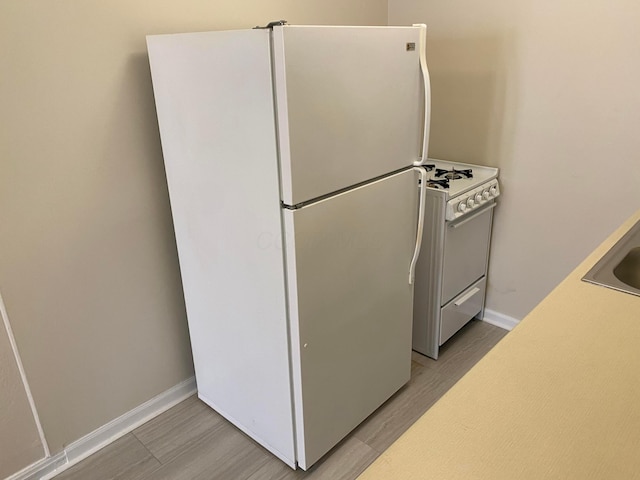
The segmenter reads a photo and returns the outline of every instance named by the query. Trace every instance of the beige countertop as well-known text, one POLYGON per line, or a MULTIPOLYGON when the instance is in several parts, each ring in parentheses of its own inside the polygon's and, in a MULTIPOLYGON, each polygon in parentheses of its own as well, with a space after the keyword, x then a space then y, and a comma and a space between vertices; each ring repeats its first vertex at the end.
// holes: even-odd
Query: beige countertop
POLYGON ((359 480, 464 479, 537 479, 623 479, 640 478, 640 297, 583 282, 581 278, 606 251, 640 218, 639 211, 605 241, 437 403, 363 473, 359 480))

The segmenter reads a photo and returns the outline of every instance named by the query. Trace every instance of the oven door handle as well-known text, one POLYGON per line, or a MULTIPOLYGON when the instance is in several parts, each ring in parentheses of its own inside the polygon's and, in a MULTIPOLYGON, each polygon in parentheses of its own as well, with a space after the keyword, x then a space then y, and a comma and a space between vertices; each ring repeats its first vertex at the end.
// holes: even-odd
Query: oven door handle
POLYGON ((496 207, 497 204, 495 202, 490 205, 476 212, 475 214, 468 216, 457 222, 449 223, 449 227, 454 229, 459 227, 479 216, 488 211, 496 207))
POLYGON ((418 172, 420 176, 420 184, 419 203, 418 218, 416 239, 414 252, 409 269, 409 285, 413 284, 415 277, 415 268, 420 253, 424 226, 424 215, 426 196, 426 184, 427 180, 426 169, 422 167, 414 167, 413 170, 418 172))
POLYGON ((460 306, 479 292, 480 292, 480 288, 476 287, 470 291, 466 293, 466 294, 455 301, 454 304, 456 306, 460 306))
POLYGON ((420 27, 419 46, 419 59, 421 72, 423 81, 424 93, 424 120, 423 139, 421 159, 413 163, 415 166, 422 165, 426 163, 428 159, 428 152, 430 128, 431 104, 431 95, 430 78, 427 66, 426 55, 426 38, 427 28, 426 24, 413 24, 414 27, 420 27))

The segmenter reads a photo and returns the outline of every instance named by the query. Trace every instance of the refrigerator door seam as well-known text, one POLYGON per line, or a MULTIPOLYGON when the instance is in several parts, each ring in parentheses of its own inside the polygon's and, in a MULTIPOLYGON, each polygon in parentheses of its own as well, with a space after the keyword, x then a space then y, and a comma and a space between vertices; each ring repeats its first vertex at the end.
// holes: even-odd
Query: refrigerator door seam
POLYGON ((282 208, 289 210, 295 210, 309 206, 327 199, 333 197, 346 193, 357 188, 363 187, 363 186, 374 183, 385 178, 390 177, 402 172, 403 172, 416 167, 409 166, 387 173, 347 187, 300 203, 293 205, 289 205, 281 202, 282 208))
POLYGON ((284 30, 285 26, 274 26, 270 32, 272 61, 272 71, 274 98, 276 109, 276 127, 278 148, 280 189, 280 198, 293 198, 293 193, 291 163, 291 151, 289 127, 289 108, 287 96, 286 61, 285 55, 284 34, 284 30))
MULTIPOLYGON (((280 223, 282 243, 282 253, 284 280, 283 286, 285 299, 286 326, 288 333, 287 343, 289 360, 289 379, 292 423, 293 427, 293 449, 295 468, 299 465, 298 425, 299 421, 296 411, 296 401, 294 371, 294 356, 299 354, 299 347, 294 353, 291 299, 290 282, 295 282, 295 278, 291 279, 291 275, 295 276, 295 268, 290 270, 288 254, 287 230, 282 208, 280 214, 280 223)), ((280 193, 282 197, 282 180, 281 141, 280 130, 286 123, 281 124, 279 117, 282 113, 279 109, 277 98, 277 88, 278 76, 276 72, 277 64, 275 52, 276 45, 274 27, 286 25, 286 21, 282 20, 278 22, 272 22, 266 27, 254 27, 258 28, 270 28, 269 37, 270 58, 273 99, 276 154, 278 158, 277 167, 280 186, 280 193)), ((280 28, 278 35, 283 35, 280 28)), ((285 111, 283 115, 287 116, 285 103, 285 111)), ((302 419, 302 411, 298 417, 302 419)), ((278 45, 282 48, 282 42, 278 45)))

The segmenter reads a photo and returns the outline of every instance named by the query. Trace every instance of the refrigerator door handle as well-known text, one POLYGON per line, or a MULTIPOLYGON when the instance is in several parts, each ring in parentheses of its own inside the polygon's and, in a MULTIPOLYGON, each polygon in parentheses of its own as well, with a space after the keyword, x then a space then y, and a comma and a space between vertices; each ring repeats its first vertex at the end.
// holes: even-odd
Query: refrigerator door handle
POLYGON ((431 96, 430 79, 426 59, 426 34, 427 28, 426 24, 414 24, 413 27, 420 27, 420 39, 419 54, 420 64, 424 85, 424 98, 425 102, 424 109, 424 127, 423 136, 422 155, 420 160, 413 163, 417 166, 427 163, 429 142, 431 107, 431 96))
POLYGON ((426 187, 427 177, 425 168, 421 167, 414 167, 414 170, 418 172, 420 176, 420 184, 419 205, 418 216, 417 233, 415 247, 413 257, 410 264, 409 273, 409 284, 413 284, 415 277, 415 270, 417 261, 420 253, 424 226, 424 213, 425 207, 426 187))

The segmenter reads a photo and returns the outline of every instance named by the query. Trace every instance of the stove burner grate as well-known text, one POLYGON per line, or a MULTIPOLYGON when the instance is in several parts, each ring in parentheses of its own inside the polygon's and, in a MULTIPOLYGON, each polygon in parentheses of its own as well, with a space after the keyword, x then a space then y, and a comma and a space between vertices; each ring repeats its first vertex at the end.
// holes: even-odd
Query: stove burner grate
POLYGON ((428 179, 425 186, 438 189, 445 189, 449 188, 449 180, 447 179, 428 179))
POLYGON ((427 172, 431 171, 435 169, 435 164, 423 164, 422 167, 425 168, 426 172, 427 172))
POLYGON ((465 178, 473 178, 472 169, 466 169, 458 170, 454 168, 450 170, 441 169, 436 167, 436 172, 435 177, 443 177, 449 180, 453 180, 465 178))

